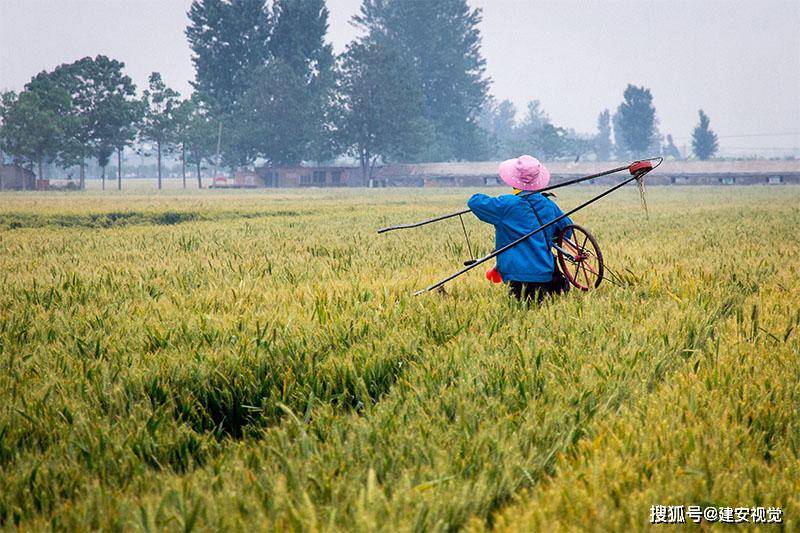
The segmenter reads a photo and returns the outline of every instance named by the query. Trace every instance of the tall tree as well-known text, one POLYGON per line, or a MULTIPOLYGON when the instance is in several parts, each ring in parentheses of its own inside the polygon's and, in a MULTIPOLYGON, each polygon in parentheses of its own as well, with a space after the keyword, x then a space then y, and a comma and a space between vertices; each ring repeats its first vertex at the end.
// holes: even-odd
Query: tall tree
POLYGON ((285 81, 289 85, 296 85, 297 89, 291 97, 292 103, 287 108, 286 121, 275 126, 284 130, 291 122, 299 123, 281 137, 287 142, 296 145, 296 154, 287 158, 286 148, 278 148, 273 155, 267 152, 262 155, 270 160, 285 159, 284 163, 296 163, 305 158, 320 160, 331 157, 333 148, 328 141, 333 137, 333 114, 335 83, 335 61, 332 47, 326 40, 329 13, 324 0, 275 0, 272 11, 273 29, 269 42, 270 62, 278 62, 288 67, 290 72, 282 71, 280 64, 274 68, 284 79, 292 76, 298 79, 285 81))
POLYGON ((569 146, 566 129, 555 126, 548 122, 537 132, 536 136, 532 139, 531 146, 536 155, 545 160, 551 160, 566 154, 569 146))
POLYGON ((605 109, 598 115, 597 124, 598 131, 595 137, 594 145, 594 149, 598 160, 605 161, 609 160, 613 151, 613 145, 611 137, 611 118, 609 110, 605 109))
POLYGON ((557 144, 556 137, 560 137, 561 133, 551 123, 539 100, 532 100, 527 104, 526 113, 516 131, 515 138, 513 144, 512 156, 517 156, 523 154, 531 154, 543 159, 548 159, 541 151, 546 150, 550 156, 556 149, 557 144))
POLYGON ((481 9, 469 9, 466 0, 441 0, 434 2, 395 0, 364 0, 359 14, 354 17, 354 23, 366 32, 374 43, 384 38, 391 49, 400 55, 401 60, 412 67, 424 100, 422 117, 432 125, 436 138, 430 141, 441 147, 436 160, 469 159, 475 154, 478 128, 477 119, 486 97, 490 81, 485 75, 485 61, 481 54, 481 39, 478 27, 481 21, 481 9))
POLYGON ((174 135, 175 141, 180 145, 182 188, 186 190, 186 173, 187 153, 188 135, 191 118, 195 111, 194 109, 195 105, 191 98, 182 101, 177 105, 174 114, 174 135))
POLYGON ((109 163, 114 152, 113 146, 104 143, 99 145, 94 148, 94 154, 97 160, 98 165, 101 170, 101 186, 102 190, 105 190, 106 168, 109 163))
POLYGON ((195 166, 198 188, 202 188, 202 168, 203 162, 209 159, 214 152, 217 140, 218 125, 212 120, 205 105, 205 99, 199 94, 195 92, 189 101, 190 103, 184 111, 187 115, 185 124, 182 130, 182 137, 181 142, 185 151, 185 158, 187 162, 195 166))
POLYGON ((135 88, 129 77, 122 73, 123 63, 98 54, 95 58, 85 57, 72 63, 59 65, 51 72, 43 72, 35 76, 26 86, 26 90, 34 90, 54 84, 69 95, 70 103, 67 111, 69 128, 59 154, 59 160, 64 166, 80 165, 80 187, 85 188, 85 160, 95 155, 103 168, 103 175, 110 156, 121 137, 129 136, 132 126, 135 88))
POLYGON ((485 101, 478 116, 477 121, 478 127, 484 131, 492 147, 492 157, 496 157, 499 151, 499 143, 496 135, 494 131, 494 124, 495 114, 497 107, 497 101, 493 96, 489 95, 485 101))
MULTIPOLYGON (((5 137, 6 132, 5 127, 5 118, 9 109, 15 104, 18 95, 13 91, 3 91, 0 95, 0 166, 6 163, 6 144, 8 140, 5 137)), ((0 173, 0 191, 2 188, 2 173, 0 173)))
POLYGON ((706 160, 712 157, 718 149, 718 141, 716 133, 710 129, 710 119, 701 108, 698 113, 699 115, 699 123, 695 128, 692 135, 692 146, 694 154, 701 160, 706 160))
POLYGON ((652 95, 649 89, 628 84, 624 92, 624 101, 618 106, 615 118, 615 133, 618 150, 628 156, 635 157, 645 156, 652 147, 656 136, 656 118, 652 95))
POLYGON ((259 156, 274 164, 296 164, 302 161, 310 142, 309 123, 313 121, 314 108, 305 104, 305 98, 299 96, 307 87, 303 80, 286 62, 275 59, 267 66, 257 70, 253 79, 253 84, 243 97, 239 107, 232 117, 231 125, 228 129, 227 141, 231 143, 225 153, 230 163, 240 166, 248 166, 259 156))
POLYGON ((180 94, 165 85, 159 73, 153 72, 149 78, 149 85, 143 94, 143 103, 145 111, 140 132, 140 136, 143 141, 155 143, 156 147, 158 188, 162 189, 162 155, 172 149, 176 125, 175 113, 180 103, 180 94))
POLYGON ((561 146, 560 156, 574 158, 575 163, 586 154, 596 152, 595 146, 596 136, 589 134, 581 134, 570 128, 564 130, 561 146))
POLYGON ((487 134, 492 145, 492 157, 505 159, 513 156, 515 138, 516 134, 516 109, 513 103, 508 100, 504 100, 498 103, 493 98, 489 96, 480 115, 478 124, 487 134))
POLYGON ((102 171, 102 187, 105 188, 106 167, 112 154, 117 150, 118 160, 118 188, 121 189, 121 151, 134 139, 137 123, 141 117, 141 102, 135 98, 136 89, 131 79, 123 73, 124 63, 99 55, 94 61, 92 71, 93 85, 98 88, 97 95, 93 105, 94 127, 92 142, 94 154, 102 171))
POLYGON ((92 146, 96 128, 95 100, 96 92, 93 81, 94 73, 94 60, 88 56, 69 64, 61 64, 51 72, 42 72, 38 74, 26 85, 26 89, 32 90, 39 86, 44 86, 54 83, 69 94, 70 104, 68 113, 70 118, 70 130, 65 134, 65 139, 58 156, 59 162, 64 166, 79 165, 79 189, 85 189, 85 176, 86 158, 92 155, 92 146))
MULTIPOLYGON (((33 110, 27 109, 19 104, 19 99, 17 93, 13 91, 5 91, 0 100, 0 154, 3 158, 0 162, 0 166, 5 163, 6 154, 11 157, 12 161, 17 164, 31 164, 28 134, 24 126, 28 123, 27 115, 33 114, 33 110)), ((23 191, 28 187, 26 181, 23 177, 22 184, 23 191)), ((2 181, 0 181, 0 190, 3 186, 2 181)))
POLYGON ((223 150, 226 163, 236 165, 249 164, 259 156, 273 162, 296 164, 305 159, 324 159, 334 156, 335 148, 330 141, 333 137, 335 86, 333 49, 325 40, 328 27, 328 11, 323 0, 273 0, 270 9, 264 0, 196 0, 189 11, 191 23, 186 32, 193 50, 197 77, 194 85, 211 103, 210 110, 224 128, 223 150))
POLYGON ((613 136, 614 140, 613 144, 614 148, 614 155, 617 159, 622 160, 627 159, 628 155, 622 145, 621 134, 622 129, 621 122, 621 117, 619 113, 615 112, 612 116, 613 136))
POLYGON ((413 69, 401 59, 396 51, 386 46, 385 42, 366 42, 352 42, 341 59, 341 76, 342 114, 340 126, 343 143, 359 161, 364 186, 371 183, 373 168, 379 159, 411 158, 421 145, 420 133, 424 130, 419 118, 423 101, 413 69))
POLYGON ((673 138, 671 134, 667 134, 666 139, 667 143, 664 149, 663 154, 666 159, 670 157, 676 160, 680 160, 682 158, 681 154, 679 150, 675 144, 673 138))
MULTIPOLYGON (((53 161, 64 143, 70 127, 70 118, 69 113, 70 101, 69 94, 52 81, 43 82, 22 91, 19 95, 10 92, 3 95, 3 104, 0 110, 0 148, 18 161, 30 165, 37 165, 39 179, 43 178, 43 163, 53 161)), ((23 189, 27 185, 23 179, 23 189)))
POLYGON ((506 146, 513 138, 516 124, 516 109, 513 103, 508 100, 502 100, 497 107, 493 119, 493 130, 498 139, 502 147, 506 146))
POLYGON ((138 129, 144 116, 144 103, 140 100, 129 101, 125 100, 119 102, 119 107, 117 111, 119 117, 119 127, 116 131, 111 143, 116 151, 117 159, 117 186, 118 190, 122 190, 122 182, 123 168, 122 166, 124 150, 135 141, 138 129))
POLYGON ((271 25, 271 18, 265 0, 193 0, 188 15, 190 23, 186 30, 187 38, 193 53, 192 60, 197 74, 192 86, 208 99, 216 115, 230 114, 249 86, 253 71, 266 64, 269 56, 268 44, 271 25))

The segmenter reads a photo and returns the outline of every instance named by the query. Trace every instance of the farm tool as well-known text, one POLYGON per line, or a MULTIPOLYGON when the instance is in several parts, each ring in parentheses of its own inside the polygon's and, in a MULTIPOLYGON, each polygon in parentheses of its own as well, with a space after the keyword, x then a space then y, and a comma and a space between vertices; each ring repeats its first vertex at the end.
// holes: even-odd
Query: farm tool
MULTIPOLYGON (((663 162, 663 158, 655 157, 636 161, 630 164, 548 186, 539 190, 522 192, 520 196, 541 193, 624 171, 628 171, 630 176, 603 192, 558 217, 543 224, 508 244, 499 248, 480 258, 474 257, 462 216, 471 212, 471 208, 417 222, 386 227, 378 230, 379 234, 399 230, 415 228, 459 216, 471 258, 463 263, 463 268, 443 279, 414 293, 416 295, 441 288, 448 282, 508 250, 560 221, 635 180, 642 191, 644 177, 663 162)), ((605 271, 609 269, 604 265, 602 253, 596 240, 588 230, 576 224, 570 224, 555 236, 552 246, 561 270, 571 285, 580 290, 585 291, 598 287, 603 280, 605 271)), ((493 269, 487 272, 487 278, 495 282, 500 282, 499 274, 493 269)))

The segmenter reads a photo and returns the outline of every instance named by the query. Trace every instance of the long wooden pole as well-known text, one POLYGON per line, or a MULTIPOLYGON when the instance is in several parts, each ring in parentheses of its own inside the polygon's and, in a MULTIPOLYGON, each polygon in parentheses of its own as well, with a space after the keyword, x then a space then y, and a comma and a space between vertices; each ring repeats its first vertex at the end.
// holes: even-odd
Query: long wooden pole
MULTIPOLYGON (((519 195, 522 197, 555 189, 611 174, 628 169, 631 165, 627 165, 566 181, 561 183, 556 184, 534 191, 523 192, 519 195)), ((472 209, 467 209, 440 216, 414 223, 393 226, 382 228, 377 231, 379 234, 391 231, 403 229, 408 229, 418 227, 443 220, 470 213, 472 209)))

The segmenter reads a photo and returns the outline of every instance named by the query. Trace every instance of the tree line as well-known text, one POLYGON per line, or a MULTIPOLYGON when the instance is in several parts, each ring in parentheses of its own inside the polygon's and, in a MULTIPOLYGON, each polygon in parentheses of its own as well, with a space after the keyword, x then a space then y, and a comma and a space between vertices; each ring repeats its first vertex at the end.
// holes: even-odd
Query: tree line
MULTIPOLYGON (((665 137, 660 133, 651 91, 647 88, 628 85, 623 94, 623 100, 613 114, 607 108, 599 113, 597 120, 597 131, 592 134, 578 134, 573 130, 555 126, 551 121, 538 100, 529 101, 524 117, 518 121, 518 113, 513 103, 507 100, 496 102, 491 96, 480 117, 481 127, 487 134, 492 147, 492 157, 496 159, 510 158, 525 152, 538 154, 544 159, 593 157, 597 160, 605 161, 616 158, 621 160, 657 155, 679 159, 684 158, 669 133, 665 137)), ((718 149, 717 135, 710 129, 710 120, 703 110, 699 110, 699 122, 692 134, 692 152, 697 159, 704 160, 711 158, 718 149)))
MULTIPOLYGON (((162 156, 178 153, 185 187, 187 165, 195 168, 199 187, 203 165, 248 169, 258 162, 273 165, 294 165, 304 162, 327 162, 345 154, 357 160, 367 184, 377 163, 499 159, 530 152, 544 159, 594 157, 602 160, 660 154, 681 158, 670 136, 661 136, 650 89, 629 85, 617 110, 600 112, 597 133, 583 135, 553 124, 538 101, 531 100, 521 121, 511 101, 497 102, 489 93, 490 84, 480 46, 481 10, 469 8, 465 0, 410 2, 399 0, 364 0, 352 23, 360 33, 338 57, 327 40, 328 11, 324 0, 195 0, 190 7, 186 32, 196 73, 191 97, 183 98, 154 71, 140 97, 122 62, 103 56, 87 57, 35 75, 20 93, 5 92, 0 103, 0 149, 24 165, 41 169, 46 162, 80 169, 80 187, 84 188, 86 159, 97 160, 105 187, 106 168, 116 154, 117 186, 121 188, 123 152, 127 146, 156 156, 159 189, 162 181, 162 156)), ((718 141, 703 110, 693 136, 693 151, 700 160, 712 157, 718 141)))

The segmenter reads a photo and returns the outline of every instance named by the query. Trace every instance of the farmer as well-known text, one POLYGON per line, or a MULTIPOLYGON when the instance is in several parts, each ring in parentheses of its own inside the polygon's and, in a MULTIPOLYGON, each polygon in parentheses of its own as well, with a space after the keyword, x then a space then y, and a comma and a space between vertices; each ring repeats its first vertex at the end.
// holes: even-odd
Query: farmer
MULTIPOLYGON (((503 182, 515 189, 514 194, 506 194, 495 198, 482 194, 475 194, 468 201, 468 206, 479 219, 495 226, 496 249, 506 245, 563 214, 560 208, 551 200, 539 193, 519 195, 521 191, 532 191, 547 187, 551 173, 536 159, 528 154, 501 162, 498 173, 503 182)), ((535 300, 539 304, 545 295, 562 293, 568 289, 568 283, 555 264, 555 259, 550 249, 554 236, 572 221, 566 217, 558 222, 499 255, 495 272, 489 271, 486 277, 498 276, 509 285, 509 293, 519 300, 535 300)))

